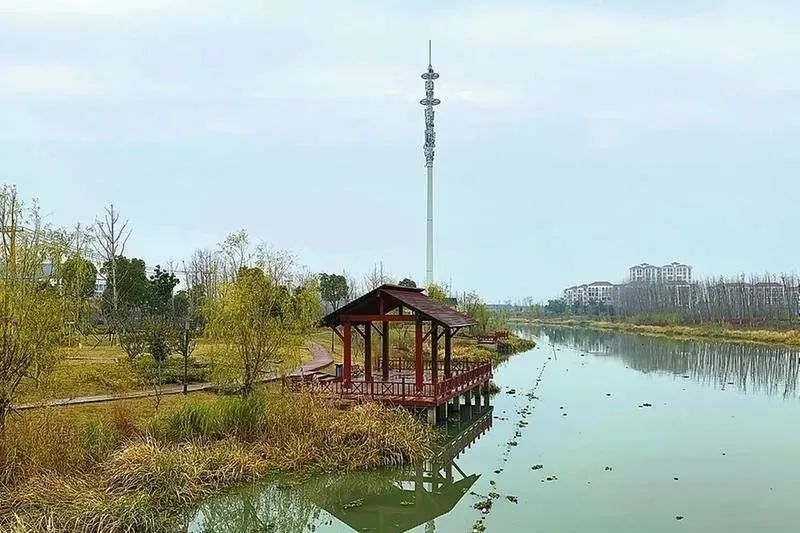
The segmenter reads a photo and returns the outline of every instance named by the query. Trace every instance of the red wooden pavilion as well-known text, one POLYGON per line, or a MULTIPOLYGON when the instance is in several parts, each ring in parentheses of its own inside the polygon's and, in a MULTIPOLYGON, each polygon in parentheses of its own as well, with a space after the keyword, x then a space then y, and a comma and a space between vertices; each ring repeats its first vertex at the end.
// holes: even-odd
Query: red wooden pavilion
POLYGON ((485 385, 492 376, 492 365, 487 362, 452 361, 452 338, 458 331, 476 324, 473 319, 423 294, 423 289, 394 285, 382 285, 324 317, 321 324, 331 328, 342 341, 344 356, 342 376, 305 379, 316 389, 335 397, 360 401, 372 401, 428 409, 429 420, 441 412, 440 407, 464 397, 471 403, 473 396, 479 406, 482 397, 488 403, 485 385), (414 361, 390 359, 390 326, 392 322, 414 323, 415 338, 414 361), (363 375, 353 376, 352 340, 353 330, 364 340, 363 375), (382 338, 380 359, 372 359, 372 331, 382 338), (423 344, 430 340, 430 358, 424 358, 423 344), (440 340, 444 345, 444 356, 441 362, 439 352, 440 340))

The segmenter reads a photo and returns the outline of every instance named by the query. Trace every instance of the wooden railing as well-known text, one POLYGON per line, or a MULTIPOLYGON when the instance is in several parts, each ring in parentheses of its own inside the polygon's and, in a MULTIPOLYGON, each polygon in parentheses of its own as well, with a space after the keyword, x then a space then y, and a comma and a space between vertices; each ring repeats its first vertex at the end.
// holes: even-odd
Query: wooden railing
MULTIPOLYGON (((415 364, 413 360, 403 359, 389 359, 389 370, 396 372, 415 372, 415 364)), ((482 363, 477 363, 473 361, 459 360, 453 360, 450 365, 451 371, 451 375, 469 370, 482 363)), ((382 371, 382 365, 380 359, 377 359, 373 365, 373 373, 382 371)), ((423 361, 423 371, 432 371, 432 361, 428 359, 423 361)), ((440 377, 443 373, 444 365, 444 361, 440 358, 437 367, 440 377)))
MULTIPOLYGON (((412 377, 391 378, 387 380, 380 379, 351 381, 348 385, 340 378, 333 380, 295 379, 289 385, 295 390, 309 389, 313 392, 341 399, 370 400, 409 405, 437 405, 451 398, 486 382, 492 377, 492 363, 461 361, 453 361, 453 369, 457 366, 459 370, 453 370, 451 377, 433 382, 425 382, 418 386, 412 377)), ((399 368, 392 365, 392 371, 413 370, 413 363, 397 360, 399 368)))

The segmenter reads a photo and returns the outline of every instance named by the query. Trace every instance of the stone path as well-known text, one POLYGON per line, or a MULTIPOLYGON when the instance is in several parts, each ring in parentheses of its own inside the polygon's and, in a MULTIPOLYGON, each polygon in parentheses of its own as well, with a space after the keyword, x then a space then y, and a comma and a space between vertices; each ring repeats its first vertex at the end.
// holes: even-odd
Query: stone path
MULTIPOLYGON (((156 396, 155 390, 140 390, 131 392, 55 399, 39 402, 14 405, 13 409, 18 411, 49 407, 101 403, 121 400, 142 398, 156 396)), ((312 354, 312 360, 295 369, 289 375, 299 375, 313 372, 321 369, 331 364, 333 360, 329 353, 319 344, 306 341, 306 346, 312 354)), ((191 393, 214 389, 215 385, 211 383, 197 383, 188 385, 187 392, 191 393)), ((173 395, 183 393, 183 385, 164 387, 161 393, 163 395, 173 395)), ((266 382, 279 380, 281 376, 274 372, 269 374, 261 381, 266 382)))

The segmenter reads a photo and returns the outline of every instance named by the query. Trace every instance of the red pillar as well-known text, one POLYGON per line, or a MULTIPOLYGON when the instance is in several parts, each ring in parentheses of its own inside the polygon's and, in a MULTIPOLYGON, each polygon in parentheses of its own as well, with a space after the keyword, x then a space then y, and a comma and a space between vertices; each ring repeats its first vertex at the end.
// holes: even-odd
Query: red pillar
POLYGON ((347 320, 343 325, 343 349, 344 357, 343 364, 344 362, 343 373, 344 373, 343 380, 345 384, 349 386, 352 380, 352 369, 351 336, 351 323, 347 320))
POLYGON ((451 330, 448 326, 445 330, 445 344, 444 367, 444 375, 445 379, 451 378, 451 363, 452 341, 452 334, 451 330))
POLYGON ((422 321, 418 318, 415 323, 415 375, 417 388, 422 388, 423 382, 423 373, 424 369, 423 364, 423 326, 422 321))
POLYGON ((364 340, 365 345, 364 358, 365 377, 366 381, 372 381, 372 344, 371 339, 372 323, 365 323, 364 340))
POLYGON ((384 380, 389 380, 389 334, 389 321, 383 321, 382 326, 382 359, 381 363, 382 369, 382 376, 384 380))
POLYGON ((431 322, 431 368, 432 382, 435 383, 438 381, 438 324, 431 322))

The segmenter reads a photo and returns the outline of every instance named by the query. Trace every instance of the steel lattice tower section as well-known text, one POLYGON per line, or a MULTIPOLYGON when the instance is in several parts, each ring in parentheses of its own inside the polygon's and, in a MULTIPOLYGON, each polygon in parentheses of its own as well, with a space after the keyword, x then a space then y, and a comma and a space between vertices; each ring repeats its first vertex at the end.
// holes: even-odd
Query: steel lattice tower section
POLYGON ((420 100, 420 104, 425 106, 425 139, 424 150, 427 172, 427 246, 426 277, 428 286, 434 281, 433 274, 433 168, 435 141, 434 118, 434 111, 433 106, 440 104, 440 100, 434 97, 434 82, 440 75, 433 70, 431 58, 431 41, 429 41, 429 63, 427 71, 421 75, 425 82, 426 98, 420 100))

